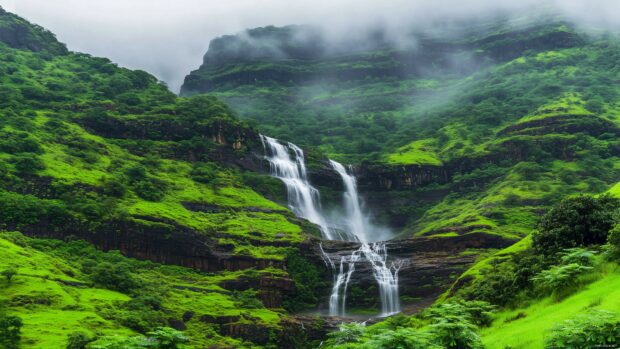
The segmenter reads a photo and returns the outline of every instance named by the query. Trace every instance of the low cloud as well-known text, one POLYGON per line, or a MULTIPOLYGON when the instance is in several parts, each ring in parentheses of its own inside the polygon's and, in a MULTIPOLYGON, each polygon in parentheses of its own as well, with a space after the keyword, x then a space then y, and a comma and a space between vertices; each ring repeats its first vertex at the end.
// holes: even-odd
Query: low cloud
MULTIPOLYGON (((306 1, 276 0, 253 1, 249 0, 208 1, 200 0, 11 0, 0 0, 3 7, 51 30, 73 50, 107 57, 123 66, 149 71, 168 83, 173 91, 178 91, 185 75, 200 65, 210 40, 218 36, 237 33, 247 28, 271 25, 308 24, 320 27, 325 35, 335 42, 344 42, 357 35, 365 35, 369 29, 380 29, 387 39, 397 42, 413 29, 418 29, 452 21, 479 19, 495 14, 522 11, 532 7, 542 8, 541 1, 531 0, 514 1, 482 0, 394 0, 388 1, 354 0, 306 1)), ((581 22, 616 29, 620 27, 620 2, 613 0, 549 0, 546 6, 559 8, 566 15, 581 22)))

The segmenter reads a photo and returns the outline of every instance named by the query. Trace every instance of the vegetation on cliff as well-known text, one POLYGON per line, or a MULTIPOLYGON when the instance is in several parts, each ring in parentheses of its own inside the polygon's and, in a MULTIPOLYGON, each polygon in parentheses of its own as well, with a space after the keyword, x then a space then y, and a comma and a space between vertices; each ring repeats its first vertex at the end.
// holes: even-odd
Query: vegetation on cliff
MULTIPOLYGON (((552 15, 543 19, 523 18, 513 21, 493 21, 464 25, 458 33, 414 33, 411 38, 413 50, 369 39, 369 48, 362 51, 330 49, 329 40, 315 36, 305 45, 322 50, 297 50, 289 55, 243 55, 231 49, 233 40, 245 40, 244 52, 262 52, 267 42, 285 45, 287 38, 304 29, 293 27, 256 29, 245 35, 215 39, 206 55, 204 64, 188 76, 182 92, 188 95, 204 92, 220 97, 235 109, 242 119, 255 123, 271 135, 319 150, 331 157, 353 163, 365 162, 377 180, 367 182, 368 195, 381 196, 392 204, 373 207, 381 219, 400 230, 403 237, 414 235, 450 236, 481 232, 518 240, 533 229, 540 214, 565 196, 581 193, 601 193, 620 180, 617 136, 620 132, 617 109, 618 91, 613 82, 619 72, 616 62, 620 49, 618 38, 612 34, 593 33, 552 15), (227 60, 210 59, 220 54, 226 54, 227 60), (387 188, 390 194, 379 193, 387 188)), ((364 183, 366 173, 362 169, 359 180, 364 183)))
POLYGON ((121 68, 106 59, 68 51, 51 33, 12 14, 0 10, 0 229, 43 239, 31 239, 16 233, 0 233, 0 270, 4 278, 0 287, 0 330, 10 342, 0 344, 12 349, 15 342, 27 348, 84 348, 153 347, 153 343, 171 341, 199 348, 217 344, 237 347, 276 344, 281 321, 285 319, 284 299, 295 296, 294 283, 286 271, 287 256, 295 254, 298 243, 317 230, 298 220, 288 209, 272 200, 281 200, 282 186, 264 174, 246 170, 262 166, 249 151, 257 140, 257 132, 235 116, 228 106, 213 97, 177 98, 164 84, 146 72, 121 68), (142 262, 126 256, 164 263, 142 262))

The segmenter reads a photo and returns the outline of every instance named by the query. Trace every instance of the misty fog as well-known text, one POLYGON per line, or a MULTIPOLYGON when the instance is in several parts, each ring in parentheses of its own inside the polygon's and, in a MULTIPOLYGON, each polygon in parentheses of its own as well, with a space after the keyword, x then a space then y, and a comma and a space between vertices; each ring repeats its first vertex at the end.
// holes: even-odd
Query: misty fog
POLYGON ((445 28, 450 21, 478 20, 491 15, 508 15, 531 9, 556 8, 569 18, 600 27, 615 29, 620 27, 620 2, 612 0, 550 0, 543 5, 541 1, 530 0, 514 1, 473 0, 469 1, 448 0, 440 1, 418 0, 365 1, 341 0, 307 2, 279 0, 251 1, 247 0, 230 0, 225 2, 192 0, 106 0, 0 0, 2 7, 51 30, 73 50, 108 57, 122 66, 145 70, 166 81, 174 92, 178 91, 185 75, 200 65, 211 39, 222 35, 238 33, 248 28, 270 25, 309 24, 317 27, 335 45, 360 38, 372 31, 380 31, 385 40, 398 44, 412 31, 430 27, 440 23, 445 28))

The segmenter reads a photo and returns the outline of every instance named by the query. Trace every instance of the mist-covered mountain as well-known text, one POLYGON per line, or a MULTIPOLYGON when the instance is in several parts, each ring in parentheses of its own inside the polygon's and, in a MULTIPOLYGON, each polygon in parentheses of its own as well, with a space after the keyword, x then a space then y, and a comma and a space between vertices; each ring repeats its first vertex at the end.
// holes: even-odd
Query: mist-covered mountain
POLYGON ((401 229, 403 235, 450 235, 481 231, 517 239, 529 233, 541 212, 565 195, 580 193, 596 193, 606 190, 620 179, 616 165, 619 153, 616 78, 619 49, 617 36, 576 25, 559 16, 546 15, 446 25, 411 34, 408 42, 391 43, 380 35, 367 40, 371 48, 361 51, 343 51, 308 27, 257 28, 235 36, 226 36, 213 40, 201 67, 186 77, 182 92, 187 95, 205 92, 223 99, 244 119, 259 125, 264 132, 319 150, 328 156, 358 164, 361 182, 367 189, 387 222, 401 229))
POLYGON ((618 342, 620 226, 620 120, 619 116, 620 38, 614 33, 577 24, 547 11, 465 21, 444 21, 397 35, 378 29, 334 39, 319 27, 299 25, 257 28, 212 40, 201 67, 187 75, 180 97, 147 72, 122 68, 105 58, 69 51, 50 31, 0 9, 0 348, 446 348, 547 348, 613 345, 618 342), (296 216, 281 182, 271 177, 267 149, 280 143, 294 168, 305 189, 317 186, 326 215, 359 188, 363 201, 356 209, 377 215, 369 219, 397 237, 385 244, 384 269, 365 263, 349 264, 367 241, 320 241, 320 227, 296 216), (403 314, 374 319, 381 294, 376 270, 387 270, 397 283, 403 314), (345 285, 346 317, 325 316, 333 287, 347 269, 355 276, 345 285), (337 172, 328 158, 353 166, 337 172), (265 142, 258 132, 283 140, 265 142))

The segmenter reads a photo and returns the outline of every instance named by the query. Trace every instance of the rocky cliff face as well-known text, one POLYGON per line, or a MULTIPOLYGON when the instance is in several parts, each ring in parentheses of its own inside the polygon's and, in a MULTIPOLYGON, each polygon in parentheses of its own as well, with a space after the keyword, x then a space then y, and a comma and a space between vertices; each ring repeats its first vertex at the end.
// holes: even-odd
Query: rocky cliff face
MULTIPOLYGON (((418 237, 388 241, 386 245, 389 255, 389 262, 399 260, 403 263, 399 273, 399 289, 401 298, 405 299, 405 309, 412 306, 414 310, 416 304, 427 304, 444 291, 474 262, 476 254, 468 254, 463 252, 474 249, 505 248, 516 241, 481 233, 473 233, 461 236, 440 238, 418 237)), ((375 279, 370 263, 356 263, 355 276, 351 283, 351 288, 357 287, 368 293, 377 292, 375 279)), ((360 246, 356 243, 337 241, 323 241, 322 247, 335 265, 339 265, 342 256, 348 256, 360 246)), ((317 242, 312 242, 305 249, 313 259, 320 261, 322 257, 317 242)), ((378 299, 378 295, 370 294, 368 298, 374 300, 378 299)), ((377 305, 372 303, 365 306, 377 305)))

